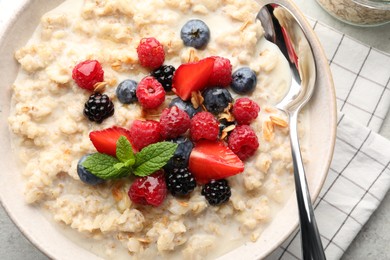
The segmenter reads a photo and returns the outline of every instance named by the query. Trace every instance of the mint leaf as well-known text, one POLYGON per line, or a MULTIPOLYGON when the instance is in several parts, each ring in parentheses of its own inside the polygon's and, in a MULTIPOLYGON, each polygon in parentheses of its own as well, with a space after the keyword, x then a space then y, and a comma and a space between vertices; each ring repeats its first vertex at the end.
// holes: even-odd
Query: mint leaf
POLYGON ((161 142, 153 144, 146 147, 136 154, 135 155, 135 161, 134 170, 134 174, 141 177, 149 175, 162 168, 168 161, 173 155, 178 145, 174 143, 170 142, 161 142))
POLYGON ((135 163, 135 158, 133 150, 131 145, 127 138, 124 136, 120 136, 117 142, 116 143, 116 156, 118 160, 129 165, 131 165, 135 163))
POLYGON ((118 167, 121 162, 117 158, 104 154, 99 153, 95 153, 90 156, 84 161, 82 165, 89 171, 96 176, 106 180, 109 179, 120 178, 128 175, 132 168, 125 165, 118 167))

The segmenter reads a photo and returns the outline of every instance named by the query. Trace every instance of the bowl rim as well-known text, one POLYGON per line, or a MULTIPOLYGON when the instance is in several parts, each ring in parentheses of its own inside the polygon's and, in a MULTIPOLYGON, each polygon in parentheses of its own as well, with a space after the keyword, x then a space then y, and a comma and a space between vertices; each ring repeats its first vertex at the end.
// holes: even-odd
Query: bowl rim
MULTIPOLYGON (((310 193, 314 202, 317 199, 326 179, 332 159, 336 140, 337 118, 336 96, 331 72, 326 57, 325 53, 317 37, 303 14, 299 9, 296 4, 289 0, 253 0, 260 4, 276 3, 286 7, 293 11, 293 13, 297 15, 298 20, 312 39, 315 45, 315 51, 314 49, 317 67, 319 63, 321 67, 325 69, 323 72, 327 81, 326 84, 329 88, 328 90, 331 98, 329 115, 332 123, 330 138, 331 142, 329 144, 327 157, 325 162, 325 166, 323 169, 326 173, 321 174, 320 185, 317 186, 315 190, 311 190, 310 193)), ((33 0, 18 0, 14 5, 12 11, 9 15, 9 20, 6 16, 0 27, 0 45, 2 44, 7 34, 11 29, 13 24, 17 21, 18 17, 32 4, 33 0)), ((50 250, 49 250, 36 240, 18 221, 6 203, 4 203, 0 192, 0 203, 9 217, 22 234, 26 238, 38 249, 47 256, 54 259, 58 257, 53 255, 50 250)), ((265 257, 270 254, 276 249, 296 230, 298 223, 298 218, 297 218, 294 225, 286 232, 281 241, 277 241, 271 246, 269 251, 259 256, 261 258, 265 257)))

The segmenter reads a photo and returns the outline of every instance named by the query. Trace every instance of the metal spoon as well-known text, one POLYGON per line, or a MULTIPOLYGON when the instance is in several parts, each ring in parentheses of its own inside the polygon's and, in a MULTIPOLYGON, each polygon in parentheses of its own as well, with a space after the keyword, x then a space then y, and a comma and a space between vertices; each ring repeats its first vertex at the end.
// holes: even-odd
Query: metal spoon
POLYGON ((278 46, 288 61, 292 74, 292 82, 287 95, 275 106, 279 109, 285 112, 289 117, 290 133, 290 138, 296 190, 300 222, 302 249, 302 256, 304 260, 312 259, 319 260, 326 259, 315 219, 313 208, 305 175, 305 172, 300 150, 297 127, 298 123, 298 115, 300 110, 309 100, 313 94, 316 77, 316 68, 311 47, 300 24, 294 15, 285 7, 279 4, 266 4, 258 14, 258 18, 262 23, 265 33, 265 38, 278 46))

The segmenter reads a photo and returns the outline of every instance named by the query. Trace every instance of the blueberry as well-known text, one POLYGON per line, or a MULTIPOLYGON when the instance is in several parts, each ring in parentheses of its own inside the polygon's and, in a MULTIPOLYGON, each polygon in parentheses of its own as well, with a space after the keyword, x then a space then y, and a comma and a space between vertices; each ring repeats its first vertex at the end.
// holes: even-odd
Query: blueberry
POLYGON ((197 113, 202 111, 200 107, 196 109, 193 106, 191 102, 184 101, 180 98, 179 97, 175 98, 170 102, 169 107, 176 106, 180 109, 186 112, 191 118, 197 113))
POLYGON ((138 84, 137 82, 133 80, 128 79, 123 81, 118 85, 118 86, 116 90, 116 94, 120 102, 125 104, 129 104, 133 103, 137 101, 136 93, 136 89, 138 84))
POLYGON ((211 88, 207 89, 203 92, 204 104, 207 110, 212 113, 217 114, 222 113, 227 106, 233 101, 233 99, 229 91, 225 88, 215 87, 217 88, 211 88))
POLYGON ((193 47, 197 49, 201 49, 205 47, 209 41, 210 39, 210 31, 207 25, 202 21, 197 19, 192 19, 194 20, 190 20, 182 27, 181 32, 181 38, 186 46, 188 46, 193 47))
POLYGON ((97 185, 103 183, 105 180, 98 177, 94 175, 85 168, 82 164, 91 154, 86 154, 88 155, 84 155, 78 162, 77 167, 77 172, 79 176, 80 180, 87 184, 92 185, 97 185))
POLYGON ((164 170, 168 172, 173 172, 174 169, 188 168, 188 160, 194 145, 193 144, 188 138, 184 137, 180 137, 169 141, 178 144, 178 146, 174 154, 164 167, 164 170))
POLYGON ((244 67, 237 70, 232 74, 232 78, 231 87, 235 92, 241 94, 245 94, 253 91, 256 86, 257 82, 257 80, 256 73, 248 67, 244 67))

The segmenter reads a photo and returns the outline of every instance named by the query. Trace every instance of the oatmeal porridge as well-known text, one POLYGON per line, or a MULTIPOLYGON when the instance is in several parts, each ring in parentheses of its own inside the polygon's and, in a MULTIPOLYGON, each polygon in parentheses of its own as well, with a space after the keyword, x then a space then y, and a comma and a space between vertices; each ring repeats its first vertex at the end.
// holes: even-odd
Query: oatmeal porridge
MULTIPOLYGON (((38 27, 27 44, 14 54, 21 68, 13 87, 12 108, 9 125, 15 136, 14 148, 24 165, 23 175, 26 181, 24 193, 27 203, 39 208, 60 226, 66 227, 64 231, 72 240, 103 258, 162 259, 213 259, 247 242, 255 242, 265 228, 293 191, 292 167, 286 117, 272 106, 284 96, 291 79, 288 65, 277 48, 264 39, 261 24, 255 19, 259 5, 253 0, 98 0, 69 0, 43 16, 38 27), (80 180, 80 159, 98 152, 119 157, 116 149, 112 155, 106 149, 109 131, 127 137, 134 149, 136 157, 150 145, 173 143, 164 141, 180 136, 191 143, 188 168, 198 182, 186 196, 175 196, 172 185, 164 183, 169 191, 158 204, 143 205, 130 189, 143 178, 134 175, 111 179, 100 176, 98 185, 89 185, 80 180), (163 91, 157 103, 143 98, 150 94, 150 83, 165 87, 163 83, 157 83, 156 70, 163 63, 174 67, 172 89, 163 91), (212 180, 223 176, 228 182, 228 196, 213 202, 208 198, 204 187, 212 180), (234 78, 226 84, 219 78, 214 85, 223 84, 220 88, 203 87, 211 80, 218 59, 224 68, 230 68, 234 78), (183 31, 189 21, 196 21, 197 26, 204 26, 206 33, 197 35, 203 41, 202 46, 189 44, 183 31), (76 75, 89 65, 105 73, 90 88, 76 75), (249 133, 252 146, 250 155, 234 145, 232 139, 242 140, 239 131, 249 133), (248 119, 235 109, 242 100, 249 100, 257 115, 248 119), (117 90, 127 79, 128 88, 137 87, 136 101, 126 100, 117 90), (162 123, 173 110, 182 116, 186 123, 171 127, 162 123), (86 104, 92 99, 93 106, 105 98, 104 109, 109 110, 104 116, 92 114, 93 107, 86 104), (181 106, 172 105, 178 96, 182 105, 191 107, 193 114, 175 111, 181 106), (209 149, 222 151, 233 159, 218 161, 209 149), (143 135, 153 135, 154 126, 158 129, 160 139, 143 143, 143 135), (152 45, 161 46, 160 50, 152 55, 142 52, 152 45), (253 87, 235 81, 235 74, 253 83, 253 87), (218 141, 206 141, 216 128, 218 141), (224 99, 213 100, 216 92, 223 93, 224 99), (214 173, 204 177, 204 172, 214 168, 218 166, 214 173), (148 84, 144 93, 140 91, 144 84, 148 84), (203 126, 197 129, 197 119, 203 126), (95 144, 103 141, 103 148, 95 144), (208 72, 206 79, 199 80, 208 72), (162 56, 163 60, 154 64, 162 56)), ((165 171, 157 171, 156 176, 169 175, 165 167, 165 171)), ((303 115, 301 127, 306 124, 303 115)), ((119 167, 130 167, 122 163, 119 167)))

